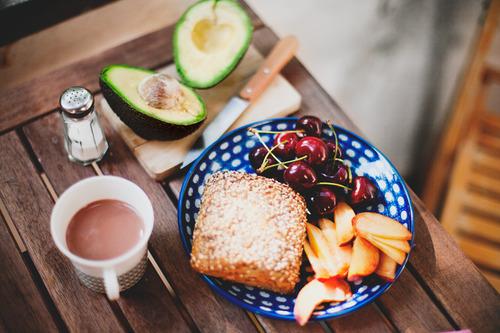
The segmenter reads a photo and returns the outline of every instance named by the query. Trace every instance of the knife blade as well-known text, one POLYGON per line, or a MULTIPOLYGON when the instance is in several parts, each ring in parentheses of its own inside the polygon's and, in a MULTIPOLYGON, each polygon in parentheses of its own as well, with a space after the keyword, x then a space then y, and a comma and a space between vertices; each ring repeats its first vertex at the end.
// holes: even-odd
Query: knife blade
POLYGON ((181 169, 192 163, 208 146, 214 142, 239 118, 241 114, 255 102, 285 65, 292 59, 295 54, 298 47, 298 40, 293 36, 288 36, 283 38, 275 45, 270 53, 259 67, 257 71, 239 93, 237 96, 233 96, 226 105, 206 127, 186 155, 182 164, 181 169))

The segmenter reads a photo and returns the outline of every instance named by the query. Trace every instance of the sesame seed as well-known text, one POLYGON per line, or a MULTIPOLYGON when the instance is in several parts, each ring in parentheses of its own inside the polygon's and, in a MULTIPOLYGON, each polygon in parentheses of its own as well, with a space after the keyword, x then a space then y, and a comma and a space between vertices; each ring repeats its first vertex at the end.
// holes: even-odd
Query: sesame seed
POLYGON ((306 206, 303 198, 288 186, 268 178, 240 172, 225 171, 214 173, 206 182, 199 214, 195 225, 191 263, 194 269, 202 273, 283 293, 291 293, 299 279, 303 245, 305 238, 306 206))

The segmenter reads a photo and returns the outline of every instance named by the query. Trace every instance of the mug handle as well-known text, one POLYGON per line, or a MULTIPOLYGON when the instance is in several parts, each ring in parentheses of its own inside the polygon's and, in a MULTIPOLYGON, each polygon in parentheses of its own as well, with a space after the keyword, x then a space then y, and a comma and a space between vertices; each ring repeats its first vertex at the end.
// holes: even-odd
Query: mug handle
POLYGON ((118 279, 116 273, 113 269, 104 269, 103 276, 104 284, 106 293, 109 300, 117 300, 119 297, 119 286, 118 279))

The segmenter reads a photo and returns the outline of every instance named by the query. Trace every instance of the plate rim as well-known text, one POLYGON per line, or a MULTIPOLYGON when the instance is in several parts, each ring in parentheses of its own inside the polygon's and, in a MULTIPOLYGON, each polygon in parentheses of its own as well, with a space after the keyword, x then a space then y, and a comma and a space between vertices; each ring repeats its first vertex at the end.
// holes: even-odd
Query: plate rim
MULTIPOLYGON (((409 189, 404 179, 394 165, 381 150, 376 147, 367 140, 357 134, 338 125, 334 125, 334 127, 341 129, 356 139, 361 141, 382 156, 389 164, 394 171, 398 179, 404 186, 404 194, 408 202, 410 208, 409 221, 410 230, 412 234, 410 241, 410 250, 392 282, 387 282, 374 293, 372 297, 358 302, 355 306, 332 313, 327 313, 320 315, 312 315, 309 321, 315 321, 328 320, 342 317, 356 311, 373 302, 388 290, 398 279, 405 269, 414 246, 415 231, 414 208, 409 189)), ((217 144, 234 133, 253 126, 259 126, 274 122, 283 121, 296 121, 299 117, 277 117, 253 122, 234 129, 224 134, 203 150, 190 167, 188 172, 185 174, 178 200, 177 209, 178 230, 186 255, 190 258, 191 252, 187 243, 186 236, 183 230, 182 221, 183 207, 182 203, 184 198, 188 182, 192 177, 193 173, 203 157, 217 144)), ((269 318, 290 321, 294 321, 293 311, 289 311, 292 315, 280 315, 273 312, 268 312, 246 303, 222 289, 208 276, 204 274, 197 273, 210 287, 215 293, 236 305, 249 311, 269 318)))

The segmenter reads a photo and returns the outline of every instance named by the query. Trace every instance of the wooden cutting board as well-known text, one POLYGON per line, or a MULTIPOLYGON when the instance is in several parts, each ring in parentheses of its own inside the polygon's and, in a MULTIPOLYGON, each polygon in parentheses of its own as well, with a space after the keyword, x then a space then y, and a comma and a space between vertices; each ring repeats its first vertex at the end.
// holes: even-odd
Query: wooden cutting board
MULTIPOLYGON (((160 181, 178 169, 189 149, 205 127, 226 104, 231 96, 235 95, 257 69, 263 59, 262 55, 251 45, 245 56, 233 73, 221 83, 212 88, 204 90, 197 90, 206 104, 208 116, 204 123, 197 131, 182 139, 171 141, 148 141, 138 136, 117 117, 111 109, 106 100, 102 99, 100 110, 125 141, 127 145, 150 176, 156 180, 160 181)), ((279 74, 253 106, 246 110, 231 128, 236 128, 252 122, 277 117, 285 116, 296 111, 300 107, 301 97, 292 85, 279 74)), ((177 77, 175 68, 173 64, 158 71, 177 77)))

